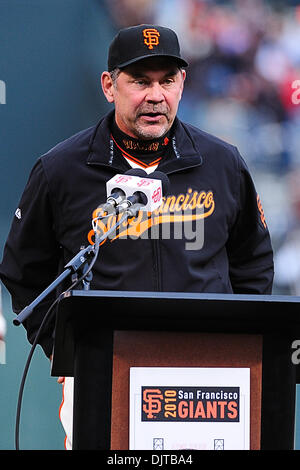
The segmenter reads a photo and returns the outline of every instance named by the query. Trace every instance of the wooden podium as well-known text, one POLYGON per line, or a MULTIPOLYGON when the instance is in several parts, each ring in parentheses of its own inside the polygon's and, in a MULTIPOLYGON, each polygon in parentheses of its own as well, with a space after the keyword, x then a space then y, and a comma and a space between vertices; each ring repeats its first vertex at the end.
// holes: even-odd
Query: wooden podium
POLYGON ((51 375, 56 376, 74 376, 73 449, 96 450, 118 450, 129 449, 129 368, 135 367, 250 367, 250 449, 282 450, 293 449, 295 409, 295 389, 297 381, 297 366, 292 363, 292 342, 300 337, 299 297, 214 294, 102 291, 87 291, 79 290, 70 292, 62 296, 57 310, 53 361, 51 375))

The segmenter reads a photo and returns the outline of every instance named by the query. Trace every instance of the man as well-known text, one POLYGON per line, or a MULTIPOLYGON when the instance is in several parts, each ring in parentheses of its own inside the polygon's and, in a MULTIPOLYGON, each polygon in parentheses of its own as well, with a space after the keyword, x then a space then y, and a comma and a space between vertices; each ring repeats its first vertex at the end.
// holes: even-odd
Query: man
MULTIPOLYGON (((59 144, 39 159, 33 169, 17 210, 5 248, 0 271, 1 278, 12 295, 13 309, 17 313, 51 283, 61 269, 79 250, 81 246, 93 241, 92 218, 100 202, 106 200, 105 183, 116 174, 125 172, 132 167, 139 167, 150 173, 157 168, 168 175, 170 182, 170 193, 165 199, 155 218, 144 212, 141 218, 138 232, 136 224, 128 223, 122 226, 116 236, 101 245, 99 258, 94 266, 91 288, 96 289, 144 291, 169 291, 271 294, 273 275, 273 257, 269 234, 260 201, 245 163, 235 147, 180 121, 176 115, 183 90, 187 64, 181 57, 177 36, 172 30, 160 26, 140 25, 121 30, 111 43, 108 58, 108 70, 102 74, 102 89, 107 100, 114 105, 114 109, 96 125, 59 144), (187 220, 200 221, 201 241, 196 247, 187 248, 187 233, 175 237, 177 224, 183 225, 187 220), (168 236, 164 236, 162 228, 165 223, 169 224, 168 236)), ((54 299, 53 294, 47 298, 25 322, 29 341, 33 340, 47 308, 54 299)), ((39 341, 47 356, 51 357, 53 342, 53 321, 42 333, 39 341)), ((105 229, 105 218, 98 227, 105 229)))

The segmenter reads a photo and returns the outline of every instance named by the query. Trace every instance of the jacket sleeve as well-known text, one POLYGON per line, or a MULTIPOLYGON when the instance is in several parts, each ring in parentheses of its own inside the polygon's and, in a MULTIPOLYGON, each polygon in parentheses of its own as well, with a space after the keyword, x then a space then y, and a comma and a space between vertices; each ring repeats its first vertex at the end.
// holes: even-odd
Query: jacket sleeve
MULTIPOLYGON (((54 225, 54 211, 50 200, 48 186, 41 162, 38 160, 31 173, 15 214, 4 249, 3 258, 0 268, 0 278, 11 294, 13 311, 18 314, 23 308, 31 303, 57 276, 58 271, 60 247, 56 240, 54 225)), ((40 325, 45 314, 55 297, 55 293, 52 293, 36 308, 23 324, 26 329, 29 342, 33 342, 40 325)), ((52 353, 53 333, 53 326, 54 320, 43 329, 38 343, 43 347, 45 353, 48 357, 52 353)))
POLYGON ((261 202, 246 164, 237 151, 238 156, 239 178, 238 195, 237 216, 231 229, 227 245, 227 251, 229 262, 229 273, 234 293, 241 294, 270 294, 272 291, 274 272, 273 253, 270 236, 261 202))

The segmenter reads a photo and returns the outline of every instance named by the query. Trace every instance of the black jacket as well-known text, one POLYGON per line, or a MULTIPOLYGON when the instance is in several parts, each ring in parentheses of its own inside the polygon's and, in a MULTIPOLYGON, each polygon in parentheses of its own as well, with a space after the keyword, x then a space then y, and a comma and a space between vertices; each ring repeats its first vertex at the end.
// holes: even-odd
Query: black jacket
MULTIPOLYGON (((273 257, 269 234, 260 202, 246 164, 235 147, 176 119, 170 154, 161 162, 158 169, 168 175, 170 182, 169 195, 165 196, 163 204, 156 214, 145 214, 141 224, 141 233, 137 237, 135 220, 122 226, 114 239, 109 239, 101 245, 99 256, 93 270, 91 289, 144 291, 160 291, 271 294, 273 275, 273 257), (191 241, 191 235, 197 232, 199 240, 191 241)), ((117 173, 123 173, 130 168, 113 146, 109 128, 114 113, 109 113, 95 126, 81 132, 62 142, 38 159, 32 171, 20 202, 5 246, 3 260, 0 266, 0 277, 12 295, 13 310, 17 313, 51 283, 64 266, 82 247, 93 241, 92 222, 93 213, 100 203, 106 201, 106 182, 117 173)), ((25 323, 29 340, 33 340, 46 308, 54 299, 50 296, 25 323)), ((52 351, 52 327, 41 336, 40 342, 48 356, 52 351)))

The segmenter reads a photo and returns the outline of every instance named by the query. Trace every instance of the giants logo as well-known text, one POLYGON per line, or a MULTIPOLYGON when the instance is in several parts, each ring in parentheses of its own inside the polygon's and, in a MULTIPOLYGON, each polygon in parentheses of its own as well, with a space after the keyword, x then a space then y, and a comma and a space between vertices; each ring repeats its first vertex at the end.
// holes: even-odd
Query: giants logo
POLYGON ((143 390, 143 412, 147 415, 147 419, 151 419, 155 418, 155 415, 161 412, 161 411, 163 396, 160 390, 158 389, 147 389, 147 388, 143 390))
POLYGON ((260 219, 264 227, 264 228, 268 228, 267 227, 265 216, 262 205, 259 195, 257 193, 257 203, 258 209, 260 213, 260 219))
POLYGON ((160 201, 162 196, 162 193, 161 188, 157 188, 157 190, 155 190, 152 196, 152 199, 154 203, 156 203, 160 201))
POLYGON ((131 176, 120 175, 115 181, 115 183, 124 183, 128 182, 131 178, 131 176))
POLYGON ((144 42, 148 47, 149 49, 153 49, 153 46, 157 46, 159 43, 159 39, 160 33, 154 28, 143 29, 144 41, 144 42))
POLYGON ((167 387, 163 386, 158 388, 142 387, 142 421, 154 421, 158 422, 162 421, 181 422, 230 422, 232 423, 240 421, 240 387, 217 386, 191 387, 167 387))
POLYGON ((141 179, 141 180, 137 182, 137 186, 141 187, 144 186, 148 186, 155 180, 145 179, 141 179))

